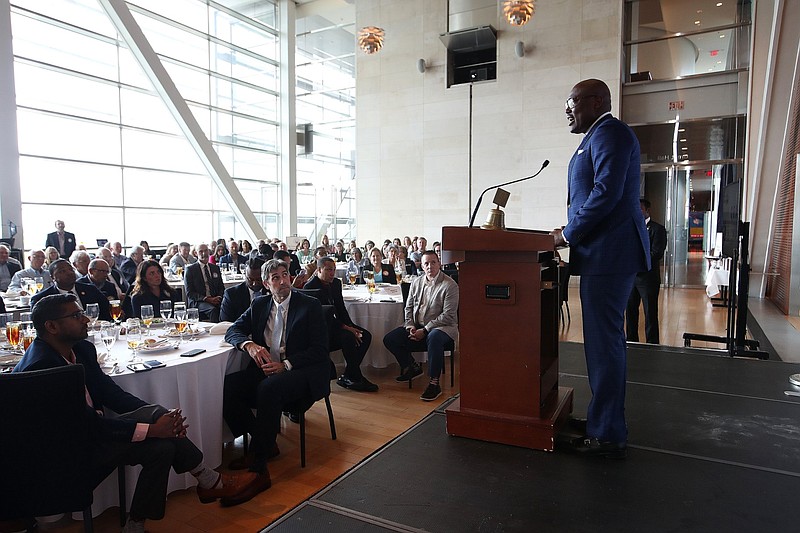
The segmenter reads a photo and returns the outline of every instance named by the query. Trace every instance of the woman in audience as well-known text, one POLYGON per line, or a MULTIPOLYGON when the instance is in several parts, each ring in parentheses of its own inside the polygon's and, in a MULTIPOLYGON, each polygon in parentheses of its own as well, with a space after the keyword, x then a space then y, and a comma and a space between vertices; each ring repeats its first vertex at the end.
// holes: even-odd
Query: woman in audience
POLYGON ((329 239, 327 235, 328 234, 326 234, 322 237, 320 246, 324 247, 327 253, 329 254, 334 252, 334 247, 330 245, 329 239))
POLYGON ((338 262, 343 262, 347 260, 345 251, 344 250, 344 242, 340 240, 335 243, 333 253, 330 255, 338 262))
POLYGON ((146 240, 142 240, 141 242, 140 240, 140 246, 144 249, 143 253, 143 257, 147 258, 152 257, 152 253, 149 246, 148 242, 146 240))
POLYGON ((137 266, 136 277, 130 293, 133 316, 141 319, 141 307, 144 305, 153 305, 154 316, 159 316, 160 312, 160 302, 163 300, 169 300, 174 303, 180 300, 178 296, 178 292, 169 287, 165 278, 163 269, 157 261, 153 260, 144 260, 137 266))
POLYGON ((59 251, 55 247, 49 246, 44 250, 45 256, 45 265, 48 266, 53 262, 60 258, 59 251))
POLYGON ((375 248, 375 244, 372 240, 367 240, 365 243, 364 249, 364 253, 368 255, 370 251, 374 246, 375 248))
POLYGON ((313 251, 310 250, 310 241, 307 239, 303 239, 301 242, 299 247, 296 252, 298 259, 301 264, 306 264, 312 261, 313 257, 313 251))
POLYGON ((402 246, 401 240, 398 238, 394 238, 391 244, 399 248, 400 247, 402 246))
POLYGON ((217 244, 213 255, 209 259, 209 263, 217 265, 219 264, 219 260, 225 255, 227 254, 227 252, 225 244, 217 244))
POLYGON ((240 243, 240 249, 239 253, 245 256, 249 256, 253 250, 253 247, 249 241, 245 239, 243 239, 240 243))
POLYGON ((412 241, 410 236, 405 236, 403 239, 403 245, 406 249, 407 253, 409 252, 412 245, 412 241))
POLYGON ((166 251, 159 261, 163 268, 168 268, 170 261, 174 255, 178 254, 178 244, 170 243, 167 247, 166 251))
POLYGON ((350 254, 352 254, 354 249, 358 248, 357 244, 355 240, 351 240, 348 245, 347 249, 347 253, 350 254))
POLYGON ((363 269, 367 262, 362 253, 360 249, 356 247, 351 250, 350 259, 348 263, 348 271, 352 271, 353 269, 357 269, 358 273, 358 283, 361 283, 362 278, 361 276, 363 269))
POLYGON ((406 274, 414 275, 418 275, 418 270, 414 262, 408 258, 408 251, 405 246, 401 246, 398 250, 398 255, 399 259, 405 263, 406 270, 406 274))
POLYGON ((385 239, 381 248, 382 253, 384 257, 388 257, 388 252, 390 245, 391 247, 391 242, 389 239, 385 239))
POLYGON ((374 273, 374 281, 377 283, 383 283, 396 284, 397 282, 393 266, 382 263, 383 256, 379 248, 373 247, 369 253, 371 263, 365 266, 363 270, 372 270, 374 273))

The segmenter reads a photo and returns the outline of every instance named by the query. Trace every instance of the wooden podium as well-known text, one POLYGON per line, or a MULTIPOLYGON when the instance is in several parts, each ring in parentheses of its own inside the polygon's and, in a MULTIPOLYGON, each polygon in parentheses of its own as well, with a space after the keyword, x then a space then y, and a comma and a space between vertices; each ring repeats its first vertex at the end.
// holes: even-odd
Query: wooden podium
POLYGON ((443 227, 442 249, 449 261, 459 261, 459 309, 460 397, 446 409, 447 434, 535 449, 553 451, 556 432, 572 410, 573 389, 558 386, 558 279, 553 237, 546 232, 519 230, 486 230, 462 227, 443 227))

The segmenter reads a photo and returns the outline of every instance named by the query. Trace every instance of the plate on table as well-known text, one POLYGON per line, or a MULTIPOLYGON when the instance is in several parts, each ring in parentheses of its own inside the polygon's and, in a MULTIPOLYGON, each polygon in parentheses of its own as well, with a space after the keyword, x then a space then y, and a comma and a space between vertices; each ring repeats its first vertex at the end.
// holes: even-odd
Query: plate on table
MULTIPOLYGON (((208 329, 204 327, 193 327, 190 332, 189 327, 183 333, 184 338, 203 335, 208 333, 208 329)), ((171 338, 180 338, 181 334, 175 328, 171 328, 165 335, 166 337, 171 338)))
POLYGON ((138 351, 142 353, 152 353, 172 350, 176 348, 176 344, 168 341, 164 340, 164 342, 159 341, 159 342, 152 345, 143 345, 138 348, 138 351))

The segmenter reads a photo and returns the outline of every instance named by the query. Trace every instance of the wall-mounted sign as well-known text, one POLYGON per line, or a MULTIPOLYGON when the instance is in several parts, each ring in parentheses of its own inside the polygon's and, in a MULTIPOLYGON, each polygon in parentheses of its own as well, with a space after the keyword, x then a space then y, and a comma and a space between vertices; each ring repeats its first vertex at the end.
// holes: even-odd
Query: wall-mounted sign
POLYGON ((679 110, 683 110, 684 108, 684 101, 671 101, 673 102, 669 102, 669 109, 670 111, 679 110))

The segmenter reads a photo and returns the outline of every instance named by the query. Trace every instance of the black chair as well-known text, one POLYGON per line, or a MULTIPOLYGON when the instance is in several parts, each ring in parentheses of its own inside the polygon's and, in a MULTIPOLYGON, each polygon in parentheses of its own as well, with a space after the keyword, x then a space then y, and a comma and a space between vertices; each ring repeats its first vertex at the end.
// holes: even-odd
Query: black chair
POLYGON ((93 531, 91 508, 93 487, 86 474, 89 470, 89 422, 86 405, 83 367, 79 364, 51 369, 0 375, 0 405, 4 405, 3 430, 0 434, 0 469, 3 473, 0 480, 0 521, 35 516, 42 516, 83 510, 85 532, 93 531))

